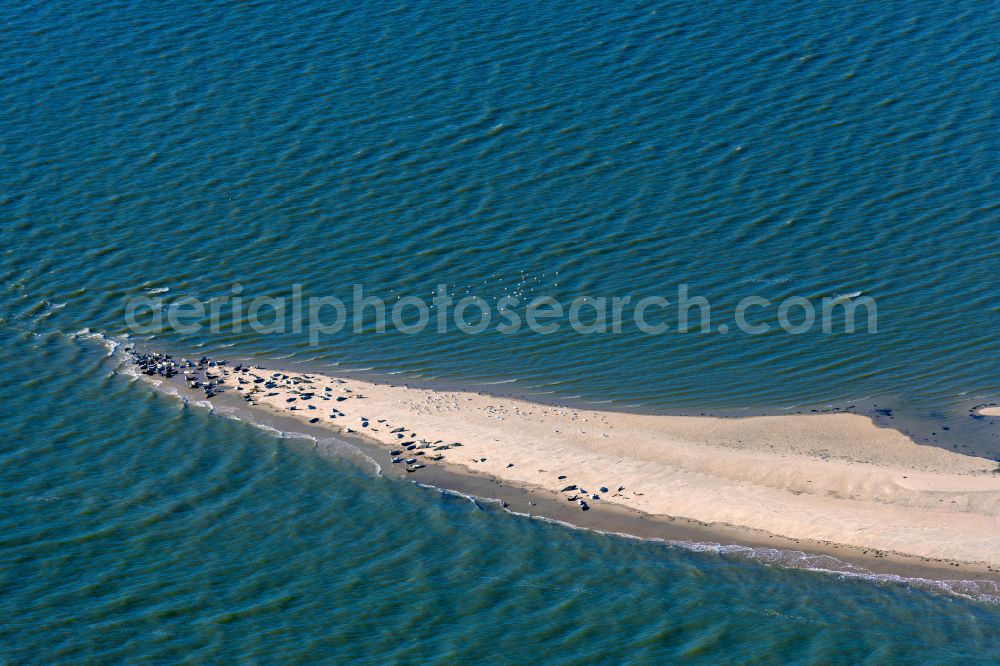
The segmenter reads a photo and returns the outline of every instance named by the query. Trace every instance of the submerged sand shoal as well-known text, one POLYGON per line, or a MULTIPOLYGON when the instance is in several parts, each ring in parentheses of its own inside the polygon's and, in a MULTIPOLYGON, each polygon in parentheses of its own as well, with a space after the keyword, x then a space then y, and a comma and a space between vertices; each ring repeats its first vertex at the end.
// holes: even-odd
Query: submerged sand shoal
POLYGON ((743 527, 783 536, 947 561, 1000 566, 1000 473, 996 462, 917 444, 899 431, 876 426, 868 417, 847 413, 729 418, 629 414, 544 405, 513 398, 457 391, 442 391, 301 373, 218 367, 208 371, 225 381, 226 390, 251 395, 253 405, 294 418, 363 435, 384 446, 387 453, 410 441, 422 448, 403 453, 429 465, 458 466, 463 472, 486 475, 555 495, 585 497, 593 512, 610 503, 658 516, 680 517, 705 523, 743 527))

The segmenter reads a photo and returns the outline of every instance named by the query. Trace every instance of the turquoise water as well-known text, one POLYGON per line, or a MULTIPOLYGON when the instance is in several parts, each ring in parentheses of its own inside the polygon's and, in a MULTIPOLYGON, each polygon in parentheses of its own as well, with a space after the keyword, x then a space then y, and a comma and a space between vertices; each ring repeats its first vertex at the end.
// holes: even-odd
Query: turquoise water
POLYGON ((890 406, 915 429, 953 434, 938 443, 1000 457, 996 426, 967 418, 968 407, 1000 398, 996 159, 998 151, 996 12, 977 3, 580 4, 323 4, 302 0, 285 4, 79 5, 57 2, 1 7, 0 206, 0 369, 3 431, 0 512, 3 656, 12 663, 210 659, 442 660, 653 661, 686 655, 707 661, 984 662, 999 656, 997 606, 921 588, 769 567, 738 557, 628 541, 521 519, 372 475, 363 462, 186 407, 118 374, 103 344, 124 338, 124 300, 141 295, 221 297, 238 281, 247 294, 287 295, 296 282, 315 295, 349 296, 353 283, 382 296, 428 295, 440 284, 493 299, 504 294, 673 296, 680 282, 709 300, 722 321, 744 295, 821 297, 861 292, 878 303, 878 333, 728 333, 578 335, 565 327, 553 335, 341 333, 311 346, 305 333, 163 332, 147 343, 181 352, 273 359, 473 385, 503 381, 505 390, 632 409, 695 411, 786 410, 868 401, 890 406))

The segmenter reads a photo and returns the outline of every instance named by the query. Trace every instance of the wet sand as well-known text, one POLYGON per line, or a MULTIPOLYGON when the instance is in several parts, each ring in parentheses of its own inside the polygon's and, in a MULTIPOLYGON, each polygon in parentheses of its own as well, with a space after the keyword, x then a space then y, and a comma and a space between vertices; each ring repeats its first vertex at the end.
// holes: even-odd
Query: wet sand
POLYGON ((229 397, 249 396, 248 408, 264 416, 279 417, 304 426, 364 438, 383 467, 415 481, 505 500, 513 511, 545 515, 577 525, 643 537, 714 541, 832 554, 842 561, 863 560, 870 571, 937 570, 939 578, 944 567, 988 575, 1000 566, 1000 475, 995 462, 916 444, 900 432, 878 426, 864 416, 849 413, 731 418, 641 415, 559 407, 477 393, 443 391, 276 370, 207 368, 229 397), (399 450, 400 458, 427 465, 408 474, 405 462, 391 464, 389 452, 399 450))

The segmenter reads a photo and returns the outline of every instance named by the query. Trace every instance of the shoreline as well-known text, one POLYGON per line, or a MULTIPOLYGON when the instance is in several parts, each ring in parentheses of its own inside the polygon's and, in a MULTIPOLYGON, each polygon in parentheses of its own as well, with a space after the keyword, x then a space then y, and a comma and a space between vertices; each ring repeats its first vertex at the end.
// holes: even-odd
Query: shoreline
MULTIPOLYGON (((609 536, 652 542, 661 542, 690 550, 740 554, 759 563, 832 574, 914 582, 927 581, 946 583, 984 582, 994 584, 988 594, 1000 597, 1000 569, 974 564, 924 558, 894 552, 860 548, 833 543, 791 538, 733 525, 711 524, 685 518, 649 514, 627 507, 608 504, 600 511, 581 512, 544 489, 526 484, 518 484, 481 473, 473 473, 458 464, 428 466, 420 477, 410 476, 402 469, 376 457, 385 454, 385 448, 362 433, 343 433, 307 423, 280 413, 252 410, 245 413, 253 425, 263 426, 285 435, 293 433, 312 441, 315 447, 333 435, 352 449, 348 454, 378 466, 377 476, 414 483, 446 495, 455 495, 479 502, 490 503, 514 516, 545 521, 571 528, 597 532, 609 536), (976 580, 954 578, 956 574, 976 575, 976 580)), ((243 420, 238 412, 246 408, 231 400, 225 400, 225 412, 243 420)), ((345 452, 338 448, 337 456, 345 452)))
MULTIPOLYGON (((826 555, 869 572, 944 580, 960 571, 996 581, 999 577, 1000 475, 992 474, 993 462, 914 443, 897 431, 879 427, 866 417, 850 414, 726 418, 651 416, 560 407, 478 393, 446 392, 307 373, 220 366, 201 371, 224 381, 213 400, 242 404, 248 412, 328 435, 340 434, 363 444, 387 473, 448 491, 502 500, 513 511, 603 532, 653 539, 714 543, 826 555), (386 455, 400 443, 451 439, 466 434, 462 447, 445 448, 436 464, 426 461, 434 446, 406 454, 427 465, 409 474, 386 455), (844 510, 865 512, 865 521, 841 531, 809 526, 809 517, 843 518, 844 510), (854 496, 824 497, 805 484, 817 483, 830 495, 838 480, 862 484, 854 496), (954 511, 927 504, 942 495, 966 502, 954 511), (850 438, 872 437, 888 451, 867 451, 850 438), (876 530, 902 522, 906 535, 885 539, 876 530), (628 483, 600 492, 599 478, 628 477, 628 483), (680 494, 657 487, 662 480, 683 481, 680 494), (586 434, 569 433, 569 427, 583 426, 607 432, 586 434), (556 485, 587 487, 587 494, 561 491, 556 485), (264 384, 271 387, 253 392, 252 404, 239 398, 264 384), (797 520, 780 519, 788 512, 807 512, 797 520), (543 426, 553 426, 554 434, 540 436, 543 426), (795 441, 797 435, 812 438, 804 445, 795 441), (646 436, 652 444, 635 444, 646 436)), ((190 392, 183 380, 174 379, 181 397, 190 392)))

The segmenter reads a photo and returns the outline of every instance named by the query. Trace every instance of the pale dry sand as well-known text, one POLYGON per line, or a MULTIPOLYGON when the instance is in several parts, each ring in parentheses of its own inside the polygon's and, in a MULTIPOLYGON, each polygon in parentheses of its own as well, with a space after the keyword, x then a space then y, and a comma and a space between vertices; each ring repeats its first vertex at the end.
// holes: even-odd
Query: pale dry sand
POLYGON ((978 413, 985 416, 1000 416, 1000 407, 984 407, 980 409, 979 408, 978 413))
MULTIPOLYGON (((473 393, 434 390, 301 373, 214 368, 209 371, 226 376, 225 388, 251 394, 255 404, 283 415, 355 432, 383 444, 387 452, 409 441, 425 447, 402 454, 430 465, 461 466, 466 473, 481 474, 555 495, 570 484, 584 489, 592 512, 611 502, 653 515, 681 517, 710 524, 739 526, 786 537, 958 562, 1000 566, 1000 476, 995 462, 917 444, 900 432, 877 426, 867 417, 848 413, 730 418, 642 415, 548 406, 510 398, 473 393), (253 379, 277 382, 269 390, 253 379), (440 451, 437 447, 462 443, 440 451)), ((581 493, 577 490, 561 493, 568 498, 581 493)))

